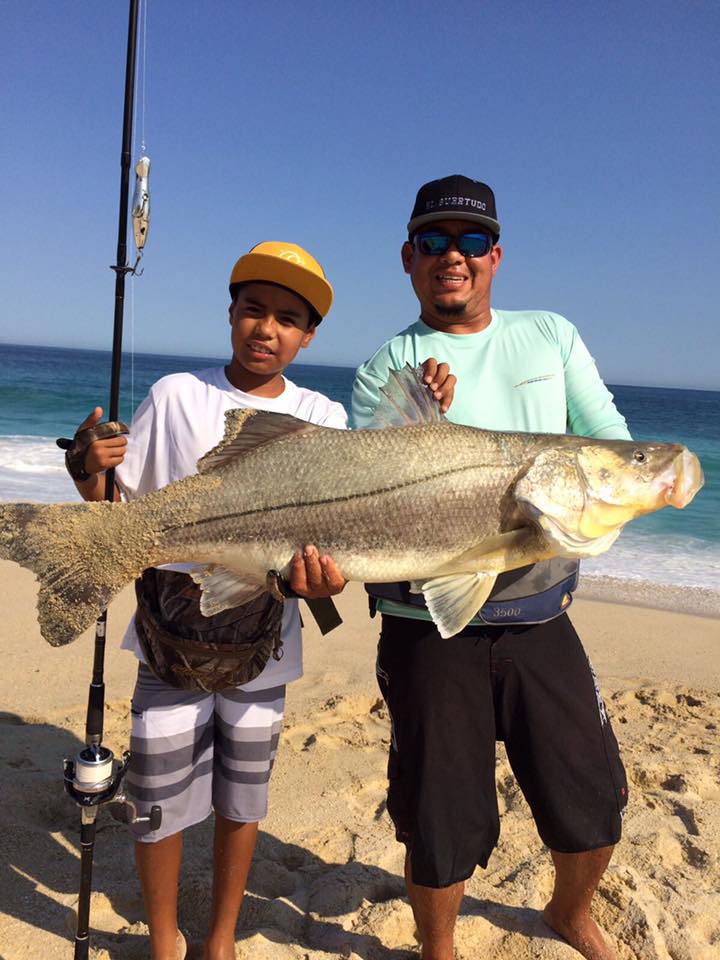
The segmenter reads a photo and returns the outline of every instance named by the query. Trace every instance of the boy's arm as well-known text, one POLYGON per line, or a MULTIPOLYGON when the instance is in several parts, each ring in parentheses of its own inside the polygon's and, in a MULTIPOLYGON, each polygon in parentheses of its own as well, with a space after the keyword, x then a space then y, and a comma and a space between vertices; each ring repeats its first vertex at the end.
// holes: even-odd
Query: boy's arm
MULTIPOLYGON (((127 438, 123 435, 93 441, 85 452, 82 466, 86 474, 90 474, 90 478, 82 482, 73 478, 76 488, 85 501, 101 501, 105 499, 106 487, 104 472, 117 466, 123 462, 127 446, 127 438)), ((78 427, 76 432, 93 427, 101 420, 103 412, 102 407, 96 407, 93 411, 78 427)), ((115 484, 113 500, 120 501, 120 492, 115 484)))
MULTIPOLYGON (((158 416, 152 391, 139 406, 134 414, 131 427, 131 442, 124 436, 111 437, 94 441, 86 450, 82 465, 85 472, 91 475, 87 481, 75 481, 78 491, 85 500, 103 500, 105 496, 105 471, 116 467, 114 501, 130 500, 156 489, 169 481, 158 476, 156 432, 158 427, 158 416)), ((94 426, 102 417, 102 408, 97 407, 78 429, 94 426)))

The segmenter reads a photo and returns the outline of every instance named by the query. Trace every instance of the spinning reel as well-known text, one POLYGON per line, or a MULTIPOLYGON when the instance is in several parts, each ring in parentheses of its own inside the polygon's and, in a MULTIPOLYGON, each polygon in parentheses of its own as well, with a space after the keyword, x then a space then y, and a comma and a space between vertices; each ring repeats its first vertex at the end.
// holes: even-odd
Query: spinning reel
POLYGON ((151 832, 161 827, 162 811, 160 805, 153 805, 148 816, 139 816, 134 801, 128 798, 121 788, 130 757, 129 750, 123 753, 121 760, 116 761, 113 752, 104 745, 93 744, 79 751, 73 759, 65 758, 63 764, 64 785, 67 793, 81 808, 82 823, 93 821, 100 805, 108 804, 113 818, 127 824, 148 824, 151 832))

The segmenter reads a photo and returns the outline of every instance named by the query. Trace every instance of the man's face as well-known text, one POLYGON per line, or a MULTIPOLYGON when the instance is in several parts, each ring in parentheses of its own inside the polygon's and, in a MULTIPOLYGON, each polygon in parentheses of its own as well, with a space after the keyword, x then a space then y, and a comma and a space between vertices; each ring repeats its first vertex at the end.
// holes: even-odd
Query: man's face
MULTIPOLYGON (((422 254, 412 243, 405 242, 402 249, 402 259, 405 272, 410 275, 413 287, 420 303, 422 319, 436 329, 460 333, 471 333, 484 328, 490 321, 490 288, 502 256, 502 249, 497 244, 483 257, 464 257, 453 243, 444 254, 434 256, 422 254)), ((454 238, 465 233, 484 232, 483 228, 470 221, 449 219, 429 224, 424 230, 438 231, 454 238)))
POLYGON ((306 302, 286 288, 262 282, 250 282, 242 287, 229 310, 233 354, 232 369, 238 368, 261 381, 278 376, 292 361, 299 350, 308 346, 316 331, 310 325, 310 312, 306 302))

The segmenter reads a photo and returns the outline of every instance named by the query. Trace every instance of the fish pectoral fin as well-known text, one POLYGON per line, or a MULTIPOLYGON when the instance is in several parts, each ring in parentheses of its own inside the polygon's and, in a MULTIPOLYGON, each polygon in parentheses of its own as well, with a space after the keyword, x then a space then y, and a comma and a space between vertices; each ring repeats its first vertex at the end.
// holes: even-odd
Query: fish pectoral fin
POLYGON ((225 434, 219 444, 203 456, 197 463, 198 473, 206 473, 244 455, 250 450, 274 441, 288 438, 293 435, 326 429, 289 415, 245 408, 228 410, 225 414, 225 434))
POLYGON ((211 616, 249 602, 265 591, 265 586, 256 580, 244 579, 234 571, 218 565, 211 564, 195 567, 190 571, 190 575, 195 583, 201 587, 200 611, 205 616, 211 616))
POLYGON ((477 613, 489 596, 496 579, 496 573, 487 574, 480 571, 469 574, 442 576, 425 581, 414 583, 410 588, 419 587, 423 592, 428 609, 442 637, 447 638, 459 633, 477 613))
POLYGON ((422 366, 412 367, 407 362, 402 370, 388 370, 388 382, 380 388, 381 398, 368 427, 372 429, 442 422, 446 419, 440 411, 440 407, 425 381, 422 366))
POLYGON ((513 530, 489 536, 466 551, 454 557, 435 571, 437 575, 464 573, 473 573, 479 569, 488 574, 492 573, 496 574, 531 563, 543 558, 547 550, 545 543, 541 535, 534 526, 525 526, 513 530))

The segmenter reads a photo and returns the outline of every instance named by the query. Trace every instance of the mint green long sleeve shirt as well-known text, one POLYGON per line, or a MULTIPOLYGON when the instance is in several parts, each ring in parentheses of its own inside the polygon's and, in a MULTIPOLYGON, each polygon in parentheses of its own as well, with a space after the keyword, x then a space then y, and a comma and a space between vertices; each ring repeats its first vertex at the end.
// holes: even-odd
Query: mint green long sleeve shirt
POLYGON ((457 381, 454 399, 447 415, 451 421, 492 430, 572 434, 602 438, 631 439, 625 420, 615 407, 612 395, 601 380, 594 361, 573 324, 558 314, 539 311, 505 311, 492 309, 492 321, 486 329, 474 334, 454 334, 437 331, 419 320, 385 343, 357 372, 353 389, 352 410, 355 427, 367 426, 380 399, 379 388, 387 382, 387 370, 419 365, 430 356, 448 364, 457 381))

